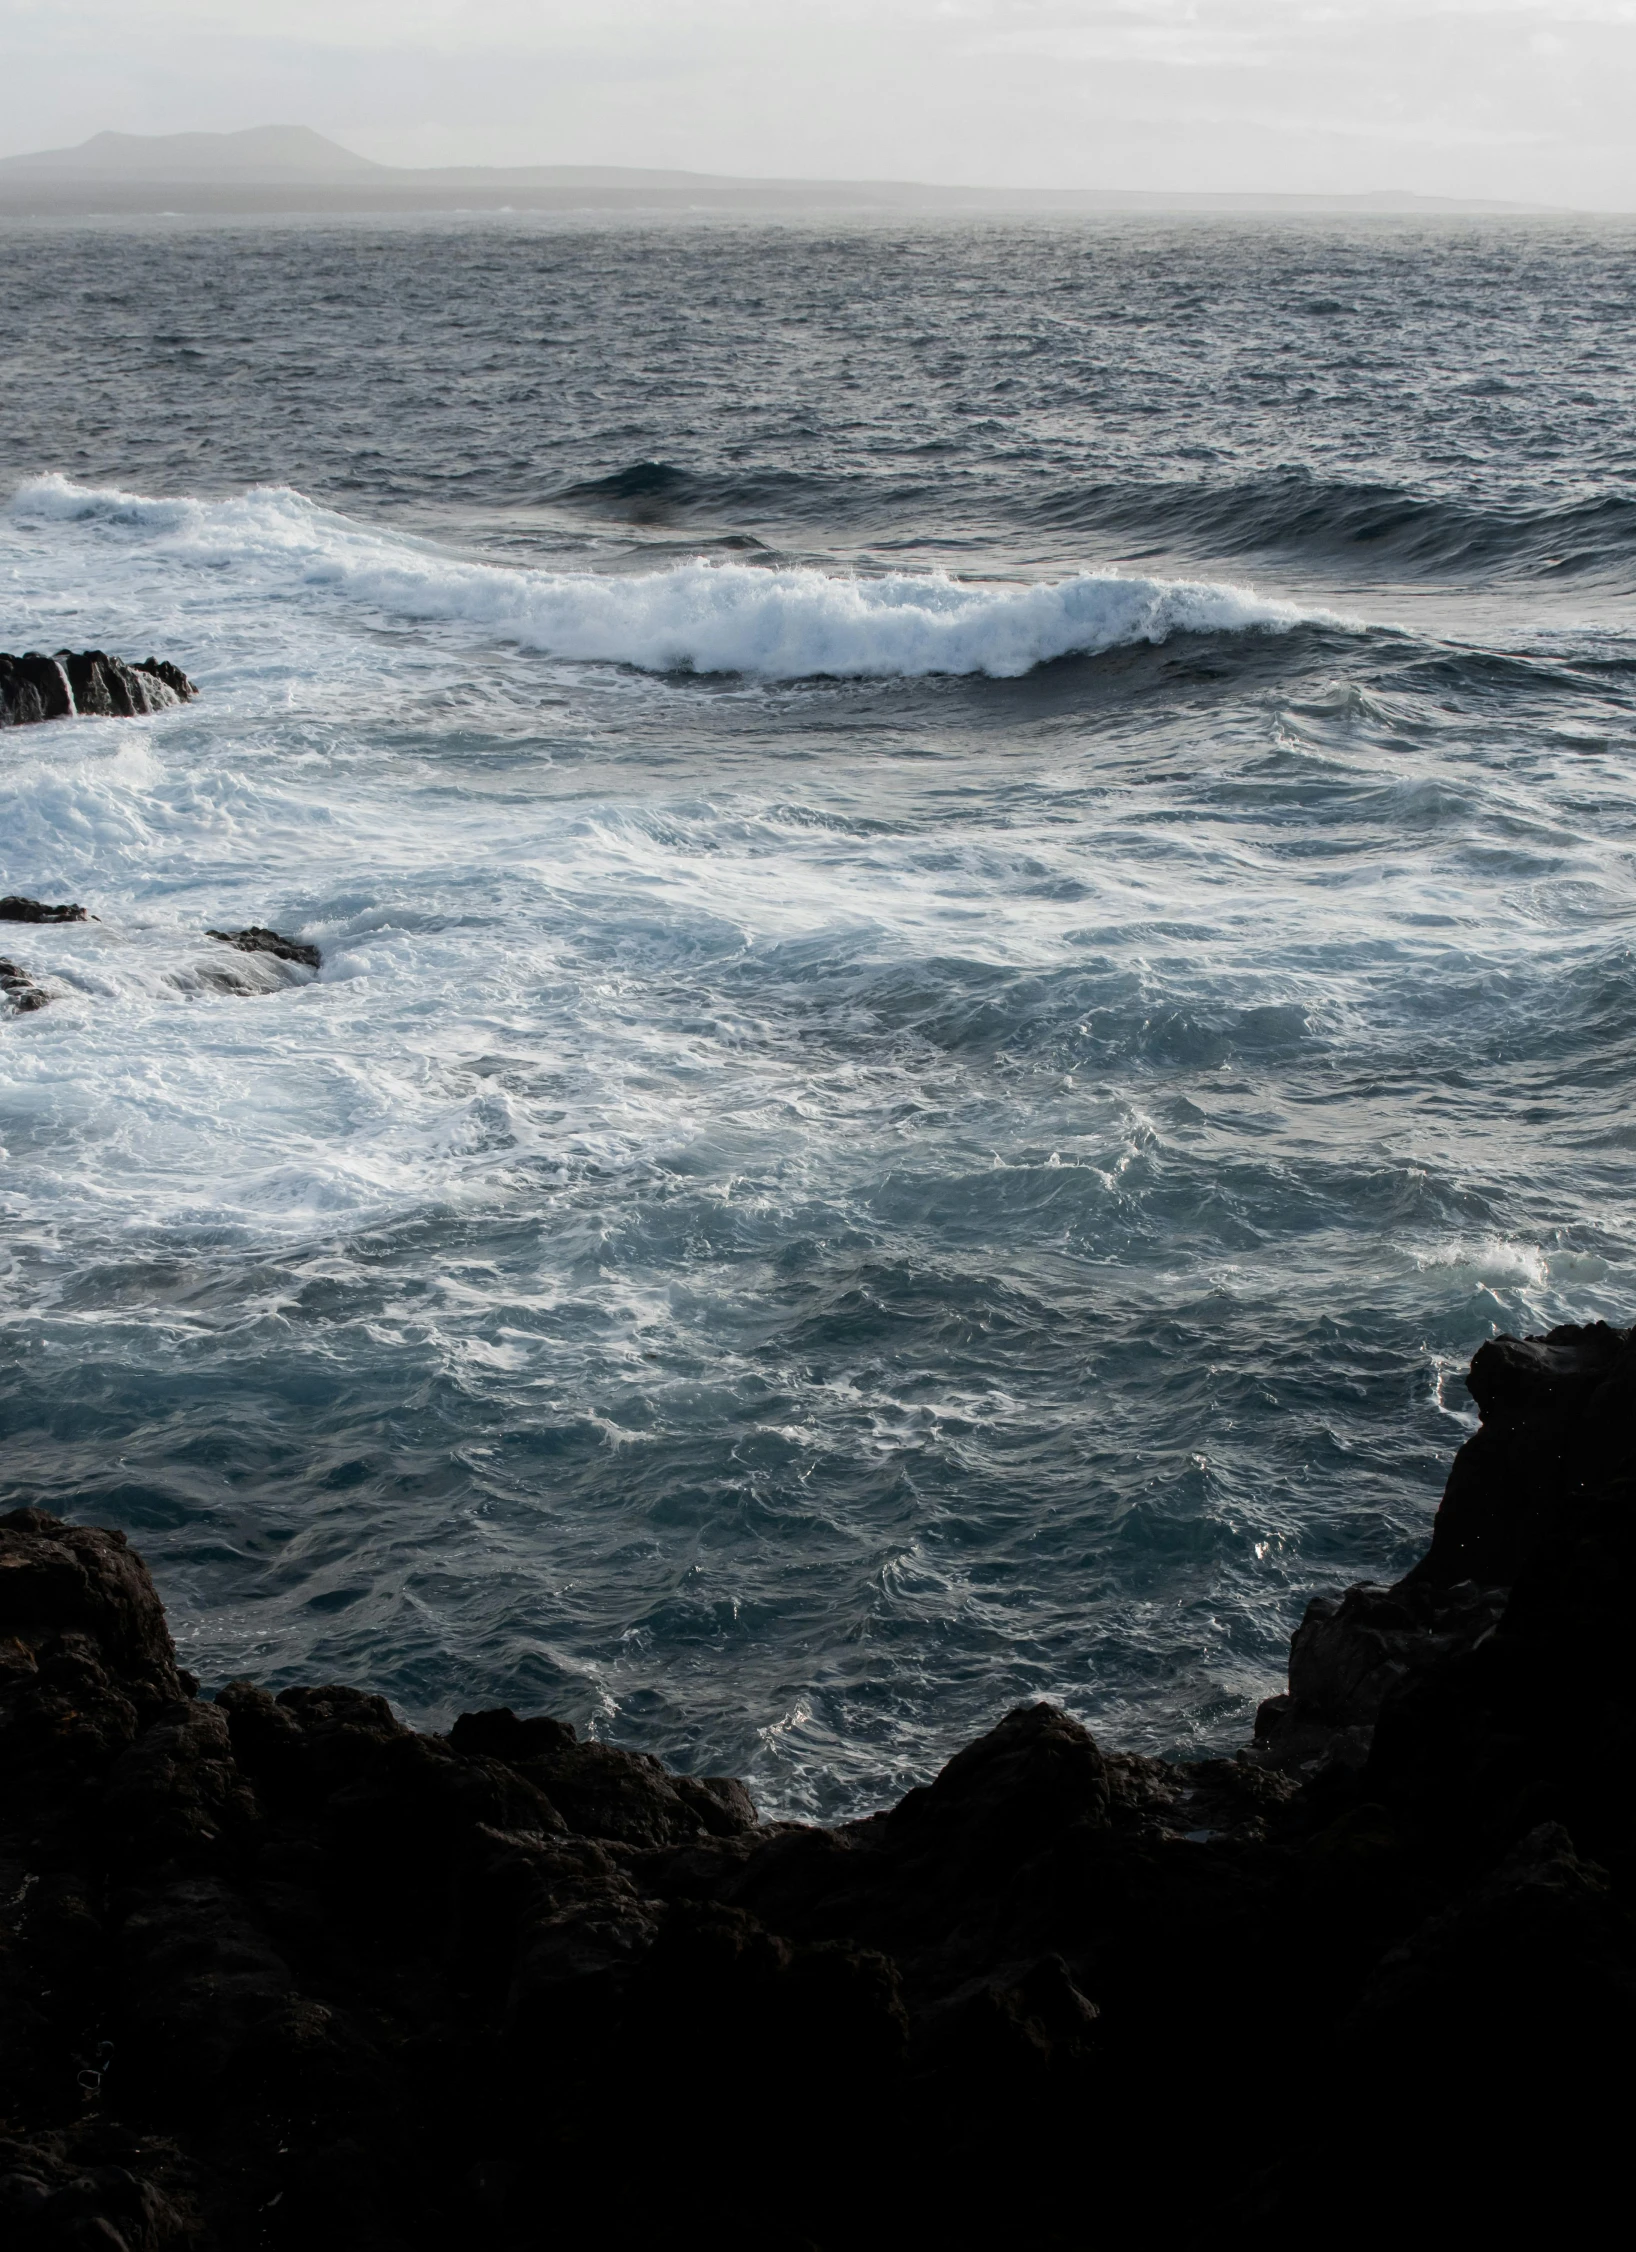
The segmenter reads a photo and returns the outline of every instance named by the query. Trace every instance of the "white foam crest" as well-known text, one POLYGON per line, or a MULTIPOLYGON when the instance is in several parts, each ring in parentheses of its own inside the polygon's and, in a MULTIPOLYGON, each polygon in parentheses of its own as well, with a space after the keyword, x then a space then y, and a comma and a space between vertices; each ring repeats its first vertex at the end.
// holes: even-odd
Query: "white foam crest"
POLYGON ((23 520, 51 521, 93 521, 148 530, 174 530, 210 504, 187 499, 150 498, 113 488, 84 487, 56 472, 25 481, 13 494, 12 513, 23 520))
POLYGON ((936 572, 861 577, 802 567, 771 568, 698 560, 653 573, 536 572, 458 560, 422 543, 359 526, 285 488, 257 488, 224 501, 162 500, 78 486, 54 474, 21 486, 11 505, 19 518, 90 523, 151 538, 177 560, 239 570, 267 594, 322 588, 396 617, 463 624, 566 660, 618 663, 646 670, 747 674, 770 679, 960 675, 1021 676, 1043 662, 1192 632, 1281 631, 1322 616, 1237 586, 1086 572, 1056 583, 966 583, 936 572))
POLYGON ((1418 1271, 1448 1271, 1480 1288, 1496 1285, 1543 1289, 1551 1278, 1551 1266, 1542 1248, 1534 1243, 1493 1235, 1473 1239, 1464 1237, 1415 1247, 1411 1255, 1418 1271))

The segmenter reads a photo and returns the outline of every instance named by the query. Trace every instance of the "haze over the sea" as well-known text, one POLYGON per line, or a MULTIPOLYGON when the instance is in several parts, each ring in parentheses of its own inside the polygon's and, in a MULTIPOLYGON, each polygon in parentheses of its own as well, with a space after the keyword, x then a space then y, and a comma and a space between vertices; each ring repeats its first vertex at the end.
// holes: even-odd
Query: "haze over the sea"
POLYGON ((95 131, 230 131, 295 120, 386 166, 606 166, 759 179, 922 182, 1013 189, 1320 196, 1389 193, 1594 209, 1636 207, 1636 139, 1628 130, 1636 67, 1636 15, 1620 0, 1324 0, 964 0, 447 0, 73 0, 10 9, 0 40, 7 84, 28 91, 0 119, 0 155, 73 146, 95 131))
POLYGON ((953 186, 903 181, 762 179, 637 167, 575 165, 395 167, 372 162, 305 126, 271 126, 163 135, 104 131, 66 148, 37 150, 0 158, 0 215, 54 216, 141 211, 205 214, 303 209, 316 213, 405 213, 447 210, 662 212, 684 217, 716 213, 772 217, 808 213, 955 218, 983 213, 1015 217, 1088 217, 1163 211, 1197 213, 1503 213, 1528 209, 1514 202, 1390 192, 1319 195, 1149 190, 1008 189, 974 183, 953 186))

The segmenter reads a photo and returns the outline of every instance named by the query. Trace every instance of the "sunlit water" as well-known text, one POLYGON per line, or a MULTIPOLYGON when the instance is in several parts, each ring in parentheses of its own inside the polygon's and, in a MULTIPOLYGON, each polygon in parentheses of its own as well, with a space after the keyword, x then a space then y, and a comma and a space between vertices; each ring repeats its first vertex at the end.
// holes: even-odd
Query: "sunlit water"
POLYGON ((0 930, 0 949, 54 991, 49 1009, 0 1023, 3 1495, 128 1528, 158 1569, 185 1657, 207 1680, 340 1678, 384 1689, 416 1720, 496 1701, 551 1711, 687 1767, 745 1773, 768 1808, 830 1813, 878 1803, 1021 1698, 1056 1697, 1114 1742, 1161 1750, 1240 1741, 1308 1592, 1409 1562, 1472 1412, 1458 1372, 1491 1329, 1630 1313, 1636 1271, 1629 1080, 1636 1059, 1634 233, 1374 226, 932 230, 40 228, 0 236, 0 645, 168 655, 201 682, 199 704, 156 720, 72 722, 0 737, 0 889, 84 902, 99 922, 0 930), (259 999, 222 993, 209 928, 251 921, 318 942, 324 969, 259 999))

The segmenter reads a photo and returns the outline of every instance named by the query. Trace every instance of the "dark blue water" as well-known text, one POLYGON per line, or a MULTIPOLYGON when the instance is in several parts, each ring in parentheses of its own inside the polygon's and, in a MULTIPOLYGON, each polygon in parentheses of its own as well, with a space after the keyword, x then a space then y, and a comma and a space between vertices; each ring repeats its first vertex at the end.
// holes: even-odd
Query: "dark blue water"
POLYGON ((1604 226, 1168 225, 1022 229, 39 227, 0 235, 0 647, 95 645, 182 661, 203 698, 155 721, 74 723, 0 738, 0 889, 84 901, 100 923, 8 930, 4 950, 54 991, 51 1008, 0 1024, 0 1491, 131 1530, 158 1569, 186 1657, 205 1677, 341 1678, 385 1689, 416 1719, 499 1700, 550 1710, 687 1767, 745 1773, 771 1808, 831 1812, 879 1802, 1019 1698, 1054 1696, 1113 1740, 1155 1750, 1239 1741, 1308 1592, 1411 1560, 1471 1412, 1458 1372, 1492 1329, 1630 1313, 1633 1179, 1636 232, 1604 226), (257 921, 318 942, 319 978, 225 993, 206 928, 257 921))

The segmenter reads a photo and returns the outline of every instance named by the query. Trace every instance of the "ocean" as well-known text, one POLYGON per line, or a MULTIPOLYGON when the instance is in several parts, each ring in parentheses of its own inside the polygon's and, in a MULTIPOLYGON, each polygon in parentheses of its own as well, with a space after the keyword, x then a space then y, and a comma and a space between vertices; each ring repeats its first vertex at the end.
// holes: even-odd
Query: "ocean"
POLYGON ((0 932, 52 1005, 0 1023, 0 1493, 128 1532, 155 1568, 185 1663, 205 1682, 341 1680, 384 1691, 417 1724, 502 1702, 751 1786, 764 1812, 831 1818, 881 1805, 1018 1702, 1056 1699, 1113 1746, 1192 1755, 1242 1742, 1310 1593, 1400 1572, 1421 1552, 1451 1455, 1475 1420, 1461 1372, 1493 1331, 1628 1316, 1636 1296, 1636 884, 1636 226, 1621 222, 646 225, 584 221, 35 224, 0 234, 0 646, 170 657, 200 683, 198 703, 149 720, 70 720, 0 737, 0 890, 83 903, 97 921, 0 932), (323 968, 235 994, 207 930, 257 923, 318 944, 323 968))

